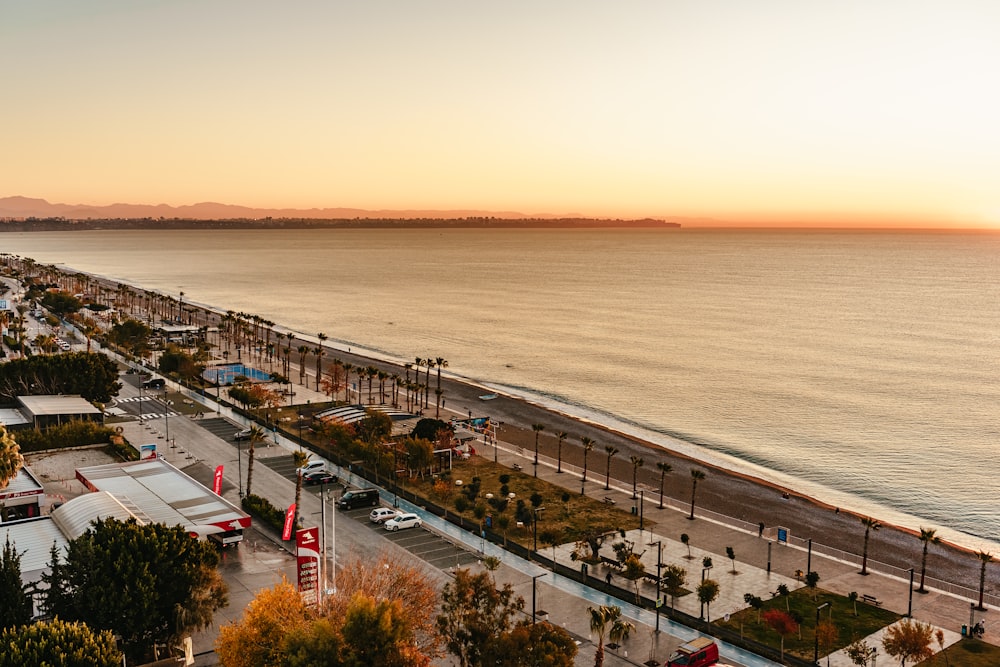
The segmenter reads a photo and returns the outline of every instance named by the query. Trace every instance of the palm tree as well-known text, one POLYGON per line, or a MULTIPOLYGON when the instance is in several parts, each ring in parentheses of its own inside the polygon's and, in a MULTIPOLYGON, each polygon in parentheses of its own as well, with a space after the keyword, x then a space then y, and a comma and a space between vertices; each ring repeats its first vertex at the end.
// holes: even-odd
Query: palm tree
POLYGON ((637 499, 637 470, 644 465, 644 459, 636 455, 629 456, 633 469, 633 499, 637 499))
POLYGON ((660 479, 659 494, 660 498, 659 503, 659 510, 664 508, 663 500, 664 498, 664 486, 665 476, 672 471, 672 464, 665 462, 659 462, 655 465, 660 472, 660 479))
POLYGON ((695 496, 698 481, 705 479, 706 475, 703 471, 696 469, 691 469, 692 485, 692 490, 689 520, 694 520, 695 496))
POLYGON ((623 619, 620 606, 605 605, 597 608, 587 607, 590 614, 590 630, 597 635, 597 646, 595 654, 595 667, 603 667, 604 661, 604 638, 606 633, 611 643, 619 643, 627 639, 634 628, 633 624, 623 619))
POLYGON ((595 447, 595 443, 590 437, 581 437, 581 443, 583 446, 583 452, 584 456, 583 461, 583 468, 581 484, 581 495, 584 493, 583 486, 585 484, 587 476, 587 466, 588 454, 595 447))
POLYGON ((568 436, 567 432, 561 431, 556 433, 557 441, 557 473, 561 473, 561 448, 563 443, 568 436))
POLYGON ((426 409, 429 405, 429 393, 430 381, 429 377, 431 369, 435 366, 435 360, 429 358, 425 360, 425 363, 426 372, 424 386, 424 402, 423 407, 426 409))
POLYGON ((980 551, 976 553, 977 558, 981 561, 980 581, 979 588, 979 600, 977 609, 981 611, 986 610, 983 603, 986 569, 987 565, 995 559, 990 552, 980 551))
POLYGON ((246 496, 252 495, 251 494, 255 448, 256 444, 262 442, 266 439, 266 434, 261 427, 257 425, 250 426, 248 441, 248 447, 247 487, 246 496))
POLYGON ((440 418, 440 412, 442 396, 441 383, 441 369, 448 366, 448 361, 441 357, 437 357, 435 361, 437 369, 437 386, 436 391, 437 401, 436 418, 440 418))
POLYGON ((610 466, 611 460, 619 451, 619 449, 613 446, 609 445, 605 447, 605 451, 607 455, 606 477, 606 481, 605 490, 610 490, 610 466))
POLYGON ((936 535, 936 529, 926 529, 920 526, 920 535, 918 539, 923 543, 920 584, 917 591, 921 593, 926 593, 927 591, 924 586, 928 551, 930 544, 940 544, 941 538, 936 535))
POLYGON ((539 461, 538 457, 539 439, 540 434, 545 428, 545 426, 541 424, 533 424, 531 428, 535 433, 534 456, 534 476, 537 477, 537 470, 539 461))
POLYGON ((301 493, 303 482, 303 473, 301 469, 308 462, 309 456, 306 452, 300 450, 292 452, 292 457, 296 470, 295 508, 295 514, 293 524, 293 530, 297 527, 299 522, 301 493))
POLYGON ((300 345, 296 348, 299 355, 299 366, 300 384, 306 387, 304 379, 306 372, 306 356, 310 350, 309 345, 300 345))
POLYGON ((860 522, 865 526, 865 530, 863 548, 863 553, 862 568, 860 574, 867 576, 867 565, 868 549, 870 533, 873 531, 877 531, 883 526, 880 522, 873 518, 869 517, 863 517, 860 522))

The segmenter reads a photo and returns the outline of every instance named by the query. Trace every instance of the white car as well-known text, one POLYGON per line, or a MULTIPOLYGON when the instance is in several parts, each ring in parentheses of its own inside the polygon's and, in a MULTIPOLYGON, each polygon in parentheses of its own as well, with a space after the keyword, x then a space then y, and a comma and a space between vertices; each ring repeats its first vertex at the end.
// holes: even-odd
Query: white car
POLYGON ((296 472, 304 475, 310 472, 324 470, 326 469, 326 465, 325 461, 319 460, 312 460, 307 462, 305 466, 298 468, 296 472))
POLYGON ((369 516, 370 521, 373 523, 380 524, 397 516, 398 512, 390 508, 381 507, 372 510, 369 516))
POLYGON ((397 531, 401 529, 412 528, 418 527, 422 525, 422 521, 416 514, 408 513, 404 513, 385 521, 384 526, 387 531, 397 531))

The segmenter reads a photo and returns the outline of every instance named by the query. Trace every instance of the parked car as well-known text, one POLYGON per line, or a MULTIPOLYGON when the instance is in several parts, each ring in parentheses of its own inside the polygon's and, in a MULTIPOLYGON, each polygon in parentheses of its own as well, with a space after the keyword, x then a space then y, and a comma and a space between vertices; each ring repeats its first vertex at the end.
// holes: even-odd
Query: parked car
POLYGON ((247 428, 248 429, 243 429, 239 431, 234 434, 233 439, 237 441, 247 440, 250 439, 251 429, 247 428))
POLYGON ((303 482, 305 485, 328 484, 336 483, 338 480, 337 476, 330 472, 325 470, 313 470, 303 475, 303 482))
POLYGON ((422 521, 416 514, 408 513, 404 513, 385 521, 384 526, 387 531, 397 531, 401 529, 414 528, 422 525, 422 521))
POLYGON ((369 488, 348 491, 339 499, 338 504, 339 508, 343 510, 354 509, 361 506, 369 506, 374 507, 379 504, 380 498, 378 490, 369 488))
POLYGON ((308 461, 303 467, 297 469, 296 472, 305 475, 313 472, 326 471, 326 462, 317 459, 308 461))
POLYGON ((397 516, 397 511, 390 508, 381 507, 375 509, 370 513, 369 518, 372 523, 381 524, 388 520, 397 516))
POLYGON ((143 381, 141 385, 143 389, 161 389, 165 388, 165 380, 162 378, 154 378, 147 380, 143 381))

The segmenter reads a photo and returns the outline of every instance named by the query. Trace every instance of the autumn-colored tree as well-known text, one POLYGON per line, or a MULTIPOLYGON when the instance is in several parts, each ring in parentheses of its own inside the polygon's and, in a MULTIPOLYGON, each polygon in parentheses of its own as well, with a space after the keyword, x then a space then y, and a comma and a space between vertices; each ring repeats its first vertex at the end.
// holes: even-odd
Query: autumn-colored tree
POLYGON ((0 424, 0 490, 6 488, 9 482, 17 475, 19 470, 23 467, 24 460, 19 447, 13 436, 7 431, 3 424, 0 424))
POLYGON ((636 604, 641 604, 639 589, 639 584, 645 573, 645 567, 637 554, 631 553, 625 558, 623 570, 623 576, 633 582, 635 588, 636 600, 636 604))
POLYGON ((799 625, 789 613, 776 609, 770 609, 764 612, 763 617, 766 624, 780 635, 781 639, 781 661, 784 662, 784 640, 786 636, 794 634, 798 631, 799 625))
POLYGON ((933 628, 928 624, 908 619, 903 620, 887 628, 883 637, 882 644, 887 654, 901 660, 900 667, 905 667, 907 660, 921 661, 933 656, 933 651, 930 647, 933 628))
POLYGON ((836 625, 828 619, 822 619, 815 629, 817 646, 824 655, 827 655, 836 644, 839 635, 836 625))
POLYGON ((310 620, 310 614, 301 596, 289 582, 283 581, 271 588, 260 591, 245 609, 243 616, 239 621, 222 626, 215 644, 216 654, 221 664, 227 667, 260 667, 266 665, 278 665, 285 650, 285 637, 304 630, 310 620))
POLYGON ((845 647, 844 651, 853 664, 860 667, 864 667, 868 665, 872 657, 872 654, 877 650, 873 647, 869 647, 865 640, 858 640, 845 647))
POLYGON ((663 570, 661 577, 661 585, 663 589, 671 598, 671 609, 672 611, 677 597, 684 593, 684 585, 687 574, 686 570, 680 566, 671 564, 666 566, 663 570))

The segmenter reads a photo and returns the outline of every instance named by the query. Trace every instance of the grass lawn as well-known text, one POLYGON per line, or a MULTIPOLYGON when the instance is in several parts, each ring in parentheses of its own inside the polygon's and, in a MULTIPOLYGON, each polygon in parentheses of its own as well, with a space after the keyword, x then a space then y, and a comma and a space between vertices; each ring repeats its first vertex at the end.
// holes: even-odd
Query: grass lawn
MULTIPOLYGON (((524 500, 530 509, 532 494, 539 493, 542 498, 541 506, 545 508, 539 515, 538 536, 551 530, 557 536, 559 544, 576 539, 572 536, 585 533, 599 527, 628 530, 638 528, 640 517, 631 514, 630 507, 612 506, 535 477, 528 473, 515 471, 479 456, 474 456, 467 460, 454 460, 451 474, 444 477, 448 484, 435 489, 431 479, 401 480, 401 485, 412 493, 428 498, 471 521, 477 520, 476 505, 494 517, 493 530, 500 533, 497 510, 487 503, 487 494, 493 494, 494 498, 503 498, 501 476, 508 475, 507 492, 516 494, 502 514, 510 518, 506 537, 528 548, 533 544, 533 532, 528 524, 518 529, 514 516, 516 500, 524 500), (480 478, 480 490, 476 502, 460 513, 456 506, 457 499, 465 497, 459 492, 475 478, 480 478), (455 484, 459 479, 463 482, 462 487, 455 484)), ((612 555, 609 548, 605 555, 612 555)), ((646 521, 644 527, 653 523, 646 521)), ((568 481, 576 478, 567 476, 568 481)))
POLYGON ((943 652, 939 653, 929 660, 919 663, 917 667, 929 667, 933 665, 951 665, 957 667, 995 667, 1000 664, 1000 648, 977 639, 964 639, 951 646, 943 652))
POLYGON ((893 612, 860 602, 855 605, 845 597, 819 589, 802 588, 794 591, 786 597, 778 596, 765 600, 758 623, 758 611, 751 609, 746 609, 730 616, 729 621, 716 621, 718 625, 740 632, 743 636, 771 646, 780 647, 781 636, 766 624, 763 617, 765 611, 771 609, 786 610, 786 606, 793 618, 800 619, 800 632, 785 637, 784 651, 810 660, 814 654, 816 615, 817 607, 825 603, 830 605, 820 611, 820 620, 829 619, 837 629, 837 638, 833 646, 820 646, 820 654, 824 655, 840 649, 898 620, 901 616, 893 612))

